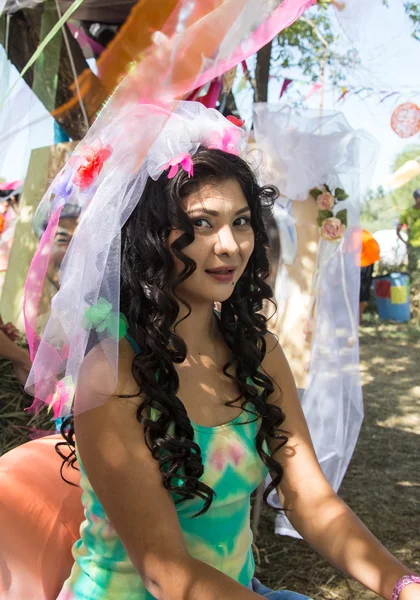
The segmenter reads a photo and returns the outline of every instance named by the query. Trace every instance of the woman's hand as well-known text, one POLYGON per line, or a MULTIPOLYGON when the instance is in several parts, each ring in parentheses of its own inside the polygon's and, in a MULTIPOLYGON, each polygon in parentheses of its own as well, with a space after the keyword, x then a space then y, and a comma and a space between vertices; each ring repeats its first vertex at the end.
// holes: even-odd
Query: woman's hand
POLYGON ((13 342, 17 341, 20 337, 20 333, 18 329, 12 324, 14 323, 9 322, 5 324, 1 321, 0 326, 0 330, 4 332, 9 338, 13 342))

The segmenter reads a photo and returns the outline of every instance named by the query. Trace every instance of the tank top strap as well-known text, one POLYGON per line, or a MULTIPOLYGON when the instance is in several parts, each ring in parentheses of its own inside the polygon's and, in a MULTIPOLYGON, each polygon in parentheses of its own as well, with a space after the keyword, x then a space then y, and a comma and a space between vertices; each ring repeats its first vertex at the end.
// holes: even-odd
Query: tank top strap
POLYGON ((136 353, 139 354, 143 351, 142 350, 140 346, 134 338, 127 333, 126 334, 125 336, 133 348, 136 353))

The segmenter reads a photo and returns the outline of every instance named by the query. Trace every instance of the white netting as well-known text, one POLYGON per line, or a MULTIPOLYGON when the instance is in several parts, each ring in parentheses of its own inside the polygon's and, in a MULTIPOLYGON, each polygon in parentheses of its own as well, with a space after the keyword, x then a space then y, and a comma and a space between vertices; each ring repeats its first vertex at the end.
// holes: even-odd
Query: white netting
MULTIPOLYGON (((303 273, 298 273, 288 281, 288 295, 277 297, 279 315, 285 314, 292 307, 297 326, 290 327, 287 315, 281 326, 289 326, 289 334, 294 340, 286 339, 285 353, 287 357, 289 340, 291 352, 302 350, 304 342, 304 324, 309 320, 313 297, 315 303, 315 324, 310 351, 310 366, 305 389, 301 391, 303 407, 317 455, 323 471, 335 490, 339 487, 353 452, 363 416, 362 395, 359 372, 359 354, 357 328, 360 276, 360 243, 354 242, 354 234, 359 225, 360 179, 361 170, 371 167, 376 146, 371 137, 361 131, 353 131, 340 113, 328 113, 321 116, 312 110, 299 115, 279 105, 256 104, 254 112, 255 141, 264 151, 266 180, 277 184, 283 195, 292 200, 306 200, 310 189, 326 184, 332 189, 343 188, 350 197, 340 204, 340 209, 347 209, 347 235, 338 242, 319 240, 317 261, 313 266, 314 275, 312 295, 299 279, 303 273)), ((298 536, 286 517, 279 516, 276 520, 276 533, 298 536)), ((278 504, 277 495, 271 494, 271 502, 278 504)), ((285 282, 284 266, 278 277, 285 282)), ((308 203, 315 204, 315 200, 307 199, 308 203)), ((313 228, 316 221, 307 225, 313 228)), ((310 263, 310 252, 306 258, 310 263)))
POLYGON ((109 342, 101 344, 105 360, 115 378, 118 365, 120 229, 140 198, 148 174, 156 178, 169 161, 186 152, 193 152, 199 142, 231 151, 241 143, 241 131, 215 111, 207 111, 200 105, 180 105, 178 115, 172 115, 179 97, 225 71, 263 45, 297 18, 314 0, 270 0, 258 5, 252 0, 220 0, 211 11, 198 19, 194 10, 200 4, 189 0, 180 1, 162 31, 152 34, 153 45, 146 57, 130 72, 102 110, 88 134, 47 192, 37 213, 38 226, 50 218, 26 280, 24 310, 26 331, 34 362, 27 388, 38 400, 53 404, 56 416, 69 413, 80 366, 86 352, 90 328, 86 314, 89 307, 95 307, 88 318, 98 321, 98 303, 101 322, 95 324, 99 339, 111 338, 109 342), (61 288, 53 300, 51 316, 41 342, 36 335, 36 313, 61 209, 66 204, 80 206, 82 210, 81 220, 63 263, 60 276, 61 288))
MULTIPOLYGON (((104 128, 95 124, 70 161, 55 180, 38 208, 36 222, 44 223, 50 215, 56 215, 60 205, 79 205, 83 211, 76 231, 62 264, 60 274, 61 287, 52 302, 51 314, 38 348, 26 387, 36 398, 53 406, 56 414, 67 414, 71 408, 71 402, 80 367, 87 350, 91 330, 95 329, 109 371, 116 382, 120 318, 120 259, 121 229, 141 198, 148 176, 156 180, 174 157, 195 152, 200 144, 238 152, 246 148, 245 133, 215 110, 205 108, 201 103, 181 102, 175 114, 150 105, 126 104, 115 119, 104 128), (84 192, 75 182, 80 169, 94 149, 97 154, 103 149, 109 153, 97 178, 84 192), (139 160, 146 148, 150 148, 143 160, 139 160), (96 312, 92 320, 92 312, 87 312, 92 306, 96 312)), ((28 313, 36 308, 31 303, 31 291, 43 273, 39 262, 32 265, 27 281, 28 313)), ((77 413, 92 407, 88 398, 87 405, 78 404, 77 413)))

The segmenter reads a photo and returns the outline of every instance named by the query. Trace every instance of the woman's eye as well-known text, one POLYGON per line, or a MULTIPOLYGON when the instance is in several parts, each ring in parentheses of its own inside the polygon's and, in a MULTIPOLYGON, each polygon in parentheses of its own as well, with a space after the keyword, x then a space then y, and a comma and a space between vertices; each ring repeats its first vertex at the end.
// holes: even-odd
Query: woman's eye
POLYGON ((246 226, 250 225, 251 221, 250 217, 240 217, 234 222, 240 226, 246 226), (240 223, 237 222, 239 221, 240 223))
POLYGON ((207 228, 211 227, 211 225, 207 219, 202 218, 200 219, 195 219, 193 222, 194 227, 199 228, 207 228))

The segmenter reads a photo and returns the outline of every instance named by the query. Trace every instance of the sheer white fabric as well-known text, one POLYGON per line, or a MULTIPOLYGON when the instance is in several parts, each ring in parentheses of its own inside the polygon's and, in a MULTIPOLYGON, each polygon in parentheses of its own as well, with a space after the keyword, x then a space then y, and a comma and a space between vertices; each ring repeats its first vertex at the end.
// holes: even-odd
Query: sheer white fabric
MULTIPOLYGON (((171 160, 186 152, 192 153, 201 144, 241 152, 242 131, 219 114, 194 103, 178 103, 177 99, 190 90, 222 73, 260 47, 299 16, 314 0, 266 0, 263 4, 250 0, 219 0, 211 11, 200 19, 191 21, 196 2, 185 0, 179 3, 162 31, 153 33, 153 44, 144 60, 140 62, 118 87, 69 161, 51 185, 40 205, 36 218, 48 224, 27 276, 24 305, 25 325, 33 362, 26 389, 35 396, 36 402, 44 402, 53 407, 55 416, 63 416, 70 413, 79 370, 87 350, 90 333, 94 325, 112 387, 117 375, 119 327, 120 230, 141 197, 148 175, 156 179, 171 160), (61 268, 59 291, 52 301, 51 315, 41 340, 36 333, 36 317, 41 288, 61 210, 65 204, 79 205, 82 210, 79 224, 61 268), (75 175, 88 164, 91 172, 100 157, 103 163, 94 180, 82 186, 76 183, 75 175)), ((91 408, 88 401, 75 407, 77 413, 91 408)))
MULTIPOLYGON (((231 123, 214 109, 206 109, 201 103, 181 102, 174 115, 163 109, 147 105, 129 104, 124 106, 113 121, 102 127, 96 122, 73 158, 66 166, 53 184, 38 208, 35 220, 44 223, 64 202, 62 185, 68 190, 67 205, 80 205, 83 211, 78 225, 60 269, 60 289, 52 301, 51 314, 36 352, 27 384, 28 391, 54 408, 56 415, 63 416, 69 413, 80 368, 86 353, 91 332, 95 328, 106 371, 109 377, 109 395, 113 392, 112 387, 116 382, 118 360, 120 287, 120 265, 121 229, 141 198, 148 176, 157 179, 173 158, 188 153, 193 154, 201 144, 210 147, 220 147, 232 141, 233 147, 229 150, 243 151, 247 146, 244 131, 231 123), (84 192, 71 183, 82 156, 83 149, 94 147, 99 142, 113 151, 97 180, 84 192), (93 323, 87 316, 89 307, 94 307, 97 312, 93 323), (147 146, 151 147, 139 166, 139 159, 147 146)), ((27 312, 31 310, 30 285, 40 274, 32 265, 27 284, 28 298, 27 312)), ((93 406, 90 398, 74 407, 74 412, 82 412, 93 406)))
MULTIPOLYGON (((349 194, 349 198, 340 204, 340 209, 347 208, 348 224, 346 236, 339 242, 319 241, 317 265, 318 275, 314 280, 315 322, 312 340, 309 370, 306 389, 301 390, 301 401, 320 465, 335 490, 339 487, 353 453, 363 417, 363 407, 359 368, 359 352, 357 330, 360 276, 360 243, 354 243, 354 233, 359 226, 359 181, 361 169, 371 166, 375 145, 372 139, 362 131, 353 131, 341 113, 327 113, 320 117, 314 110, 298 115, 288 108, 276 105, 256 104, 254 115, 255 136, 257 144, 264 152, 263 170, 267 181, 276 183, 287 198, 306 200, 310 189, 327 184, 333 189, 340 186, 349 194)), ((294 289, 292 280, 288 285, 289 297, 276 284, 276 293, 279 312, 283 311, 288 301, 300 303, 299 290, 292 299, 289 291, 294 289)), ((275 532, 299 537, 288 520, 280 515, 276 520, 275 532)), ((273 493, 269 499, 278 506, 277 494, 273 493)), ((284 282, 284 272, 280 272, 279 278, 284 282)), ((297 337, 304 332, 296 331, 297 337)))

